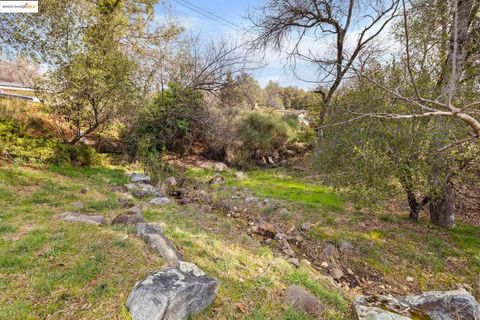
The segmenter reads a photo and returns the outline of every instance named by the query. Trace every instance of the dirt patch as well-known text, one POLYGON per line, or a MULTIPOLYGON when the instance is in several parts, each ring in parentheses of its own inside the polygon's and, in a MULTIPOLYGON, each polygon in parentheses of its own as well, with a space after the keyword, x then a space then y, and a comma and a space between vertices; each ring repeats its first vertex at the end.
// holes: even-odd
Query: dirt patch
POLYGON ((18 241, 30 232, 35 229, 36 225, 34 223, 28 222, 24 224, 23 224, 19 231, 15 232, 17 233, 8 234, 4 236, 4 239, 10 241, 18 241))

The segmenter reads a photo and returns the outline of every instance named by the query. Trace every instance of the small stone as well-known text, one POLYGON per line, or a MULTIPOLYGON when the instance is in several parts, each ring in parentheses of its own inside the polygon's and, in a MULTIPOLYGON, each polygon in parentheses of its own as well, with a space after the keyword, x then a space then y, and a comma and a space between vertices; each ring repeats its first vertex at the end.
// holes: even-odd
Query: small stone
POLYGON ((236 178, 241 181, 244 180, 246 180, 248 178, 244 172, 238 171, 236 173, 236 178))
POLYGON ((217 172, 215 175, 209 182, 210 185, 221 185, 225 184, 226 180, 225 179, 221 174, 217 172))
POLYGON ((142 182, 149 183, 150 181, 150 177, 144 174, 138 173, 132 173, 130 177, 130 181, 133 182, 142 182))
POLYGON ((129 183, 131 184, 126 184, 124 185, 124 189, 127 191, 132 191, 136 189, 137 187, 137 185, 135 184, 129 183))
POLYGON ((296 258, 288 258, 287 261, 294 265, 294 266, 298 268, 299 266, 300 268, 300 263, 298 259, 296 258))
POLYGON ((100 215, 94 215, 76 212, 65 212, 55 216, 55 219, 70 222, 80 222, 98 225, 105 224, 105 221, 106 222, 104 217, 100 215))
POLYGON ((140 207, 135 206, 128 208, 126 211, 127 214, 136 214, 140 215, 142 213, 142 209, 140 207))
POLYGON ((215 171, 216 172, 222 172, 228 170, 228 166, 225 164, 221 162, 218 162, 213 164, 213 168, 215 171))
POLYGON ((283 300, 285 305, 290 306, 299 311, 306 313, 315 319, 323 319, 324 307, 318 298, 309 292, 302 288, 296 285, 292 285, 286 289, 283 300))
POLYGON ((354 247, 352 243, 348 241, 344 240, 343 239, 340 243, 339 248, 342 253, 346 253, 351 251, 354 250, 354 247))
POLYGON ((119 214, 112 222, 112 224, 125 224, 132 225, 140 223, 144 223, 146 222, 144 218, 139 214, 119 214))
POLYGON ((262 222, 258 224, 257 229, 257 233, 263 236, 271 238, 274 238, 276 234, 276 230, 274 226, 271 224, 264 222, 262 222))
POLYGON ((177 184, 176 178, 172 176, 165 179, 162 183, 159 190, 158 191, 159 196, 165 196, 169 195, 174 192, 174 189, 177 184))
POLYGON ((311 266, 311 262, 310 261, 306 259, 302 259, 302 263, 303 263, 308 266, 311 266))
POLYGON ((291 257, 295 257, 296 255, 294 250, 293 252, 293 249, 288 248, 290 249, 285 249, 283 250, 284 254, 291 257))
POLYGON ((170 203, 170 200, 168 198, 164 197, 157 197, 159 198, 154 198, 148 202, 152 205, 165 205, 170 203))
POLYGON ((137 234, 147 245, 149 247, 169 262, 173 262, 177 263, 183 260, 180 252, 176 248, 170 240, 163 235, 163 228, 157 224, 149 223, 137 223, 137 234))
POLYGON ((323 268, 328 269, 329 265, 327 262, 323 262, 319 265, 323 268))
POLYGON ((324 248, 323 252, 325 256, 325 257, 330 258, 339 258, 339 256, 337 248, 332 244, 326 244, 328 245, 324 248))
POLYGON ((344 275, 344 274, 341 268, 337 267, 334 267, 330 272, 331 275, 333 279, 338 280, 340 280, 344 275))
POLYGON ((122 206, 123 207, 130 207, 134 205, 133 199, 134 200, 132 195, 128 193, 121 193, 118 198, 119 202, 122 206))
POLYGON ((189 273, 197 277, 200 277, 206 275, 202 270, 198 268, 195 264, 188 262, 183 261, 179 261, 178 266, 179 270, 185 273, 189 273))
POLYGON ((348 274, 353 275, 354 275, 353 271, 349 268, 346 269, 348 270, 346 270, 348 274))
POLYGON ((286 235, 282 233, 277 233, 275 236, 275 240, 282 240, 286 239, 286 235))
POLYGON ((271 238, 266 238, 263 242, 267 245, 271 244, 272 240, 271 238))
POLYGON ((414 278, 409 276, 407 278, 406 276, 406 281, 409 282, 414 282, 414 278))
POLYGON ((311 224, 309 223, 305 223, 301 225, 300 229, 305 232, 307 232, 311 230, 312 228, 311 224))

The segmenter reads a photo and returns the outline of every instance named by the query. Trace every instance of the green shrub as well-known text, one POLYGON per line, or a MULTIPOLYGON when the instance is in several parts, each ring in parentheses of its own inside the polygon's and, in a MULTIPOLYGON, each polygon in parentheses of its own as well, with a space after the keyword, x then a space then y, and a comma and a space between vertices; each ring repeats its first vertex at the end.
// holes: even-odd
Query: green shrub
POLYGON ((279 152, 283 150, 287 144, 295 138, 296 130, 292 126, 292 121, 281 117, 276 114, 269 114, 261 112, 249 112, 246 116, 239 120, 234 141, 229 148, 228 153, 228 160, 235 165, 243 166, 248 165, 255 159, 268 156, 275 152, 279 152))
POLYGON ((130 144, 130 154, 134 150, 138 149, 140 141, 149 141, 156 150, 160 152, 165 149, 176 153, 185 154, 189 153, 194 143, 202 136, 203 128, 202 115, 204 114, 202 93, 188 88, 184 88, 179 85, 174 83, 170 83, 169 88, 156 96, 152 103, 141 112, 136 122, 135 128, 133 128, 134 134, 128 143, 130 144))
POLYGON ((64 143, 50 134, 46 133, 39 135, 33 134, 32 131, 38 131, 37 122, 29 122, 28 124, 13 120, 0 120, 0 154, 2 158, 17 162, 63 164, 67 163, 77 165, 85 165, 87 166, 99 163, 99 158, 95 151, 92 147, 84 145, 74 146, 68 145, 64 143), (32 123, 34 124, 33 128, 29 128, 32 123))
POLYGON ((147 173, 151 178, 153 183, 156 184, 163 180, 164 176, 168 173, 172 171, 168 164, 164 159, 165 153, 165 148, 159 151, 156 147, 156 143, 152 142, 153 138, 150 136, 145 136, 141 138, 138 144, 137 153, 137 159, 141 162, 147 173))

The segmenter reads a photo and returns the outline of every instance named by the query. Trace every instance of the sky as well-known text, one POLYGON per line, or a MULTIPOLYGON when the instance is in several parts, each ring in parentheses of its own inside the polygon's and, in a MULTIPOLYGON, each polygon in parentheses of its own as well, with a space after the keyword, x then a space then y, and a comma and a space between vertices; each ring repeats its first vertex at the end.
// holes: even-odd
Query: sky
MULTIPOLYGON (((212 40, 212 41, 224 39, 242 42, 252 34, 244 31, 238 31, 238 29, 245 29, 249 26, 249 22, 246 16, 261 4, 263 0, 168 0, 167 4, 174 15, 186 29, 188 32, 199 33, 207 41, 212 40), (210 18, 206 17, 198 12, 208 14, 198 8, 203 9, 214 14, 219 17, 210 18), (221 18, 232 24, 230 24, 220 19, 221 18)), ((259 52, 254 58, 263 60, 263 67, 259 69, 249 72, 259 81, 260 85, 264 86, 271 80, 277 82, 282 86, 288 86, 292 85, 306 89, 312 89, 312 85, 306 82, 299 80, 292 71, 290 67, 285 67, 286 60, 283 54, 276 53, 272 50, 268 50, 265 56, 259 52)), ((313 68, 305 63, 298 63, 296 73, 303 78, 311 79, 314 75, 313 68)), ((156 9, 160 14, 159 18, 165 9, 159 4, 156 9)))

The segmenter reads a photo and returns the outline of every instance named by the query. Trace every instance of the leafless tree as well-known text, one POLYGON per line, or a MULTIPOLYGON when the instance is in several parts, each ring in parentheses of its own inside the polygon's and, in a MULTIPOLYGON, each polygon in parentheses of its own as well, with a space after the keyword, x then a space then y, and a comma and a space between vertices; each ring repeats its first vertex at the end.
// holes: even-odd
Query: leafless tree
POLYGON ((171 70, 170 76, 170 80, 179 83, 183 86, 193 89, 214 93, 222 89, 226 82, 226 78, 228 74, 235 75, 242 73, 249 63, 246 53, 245 46, 223 40, 216 42, 209 42, 205 44, 199 35, 186 37, 175 55, 175 68, 171 70))
POLYGON ((259 10, 257 14, 250 16, 256 36, 252 43, 254 49, 264 49, 271 47, 279 51, 286 52, 292 61, 299 59, 314 64, 319 70, 318 79, 308 81, 318 85, 316 92, 322 96, 323 106, 319 115, 319 125, 324 123, 325 115, 331 104, 332 99, 354 64, 369 48, 373 42, 396 16, 399 8, 399 0, 376 1, 340 0, 269 0, 259 10), (326 45, 329 41, 333 42, 332 50, 325 50, 326 45), (347 38, 357 37, 350 46, 347 38), (288 41, 294 45, 286 46, 288 41))

